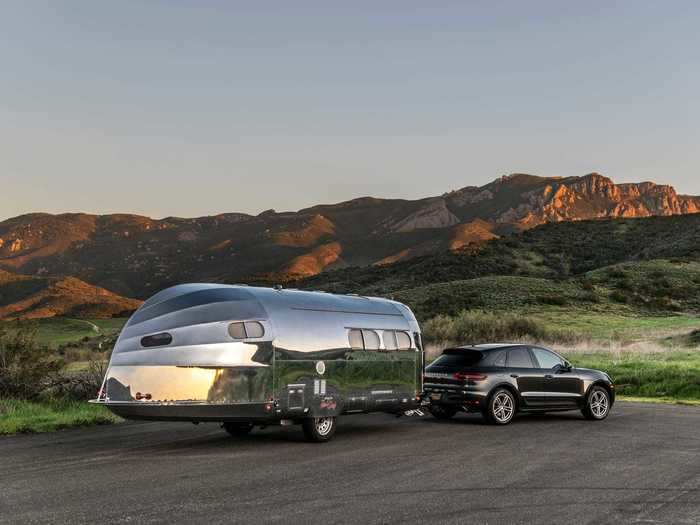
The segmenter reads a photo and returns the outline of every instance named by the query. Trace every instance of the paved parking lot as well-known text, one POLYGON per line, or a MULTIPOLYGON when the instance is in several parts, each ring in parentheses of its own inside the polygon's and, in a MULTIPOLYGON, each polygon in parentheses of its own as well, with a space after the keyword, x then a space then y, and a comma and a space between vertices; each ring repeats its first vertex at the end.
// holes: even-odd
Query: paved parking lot
POLYGON ((306 444, 298 427, 258 429, 246 439, 232 439, 214 424, 196 426, 185 423, 130 423, 116 426, 71 430, 52 434, 0 438, 0 523, 321 523, 645 523, 700 524, 700 408, 618 403, 605 422, 588 422, 577 413, 520 417, 509 427, 486 426, 478 416, 459 416, 445 423, 429 418, 395 418, 384 414, 343 417, 334 440, 325 444, 306 444))

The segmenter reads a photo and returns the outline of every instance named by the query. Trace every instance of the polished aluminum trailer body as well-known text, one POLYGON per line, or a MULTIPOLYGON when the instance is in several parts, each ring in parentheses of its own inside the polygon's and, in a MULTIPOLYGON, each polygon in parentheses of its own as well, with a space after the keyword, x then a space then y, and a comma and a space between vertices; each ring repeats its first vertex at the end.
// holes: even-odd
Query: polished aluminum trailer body
POLYGON ((287 420, 298 421, 306 417, 328 417, 347 413, 379 411, 400 413, 415 407, 422 388, 423 356, 418 323, 409 308, 400 303, 384 299, 293 290, 211 284, 185 284, 166 289, 146 301, 127 322, 118 339, 97 402, 105 405, 118 415, 132 419, 240 422, 267 424, 287 420))

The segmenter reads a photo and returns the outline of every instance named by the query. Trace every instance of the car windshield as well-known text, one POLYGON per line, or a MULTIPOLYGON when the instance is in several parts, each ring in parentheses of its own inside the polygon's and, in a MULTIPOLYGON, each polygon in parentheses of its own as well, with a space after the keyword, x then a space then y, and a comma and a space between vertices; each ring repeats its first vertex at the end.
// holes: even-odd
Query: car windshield
POLYGON ((452 351, 447 351, 437 358, 429 367, 471 367, 477 365, 483 358, 482 352, 475 350, 450 350, 452 351))

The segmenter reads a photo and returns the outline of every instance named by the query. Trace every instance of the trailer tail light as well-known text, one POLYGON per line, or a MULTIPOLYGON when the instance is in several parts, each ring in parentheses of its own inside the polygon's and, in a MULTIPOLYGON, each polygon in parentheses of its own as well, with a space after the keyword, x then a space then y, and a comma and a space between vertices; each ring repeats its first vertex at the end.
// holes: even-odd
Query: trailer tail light
POLYGON ((482 381, 487 379, 486 375, 478 373, 462 372, 458 372, 453 375, 454 379, 462 381, 482 381))

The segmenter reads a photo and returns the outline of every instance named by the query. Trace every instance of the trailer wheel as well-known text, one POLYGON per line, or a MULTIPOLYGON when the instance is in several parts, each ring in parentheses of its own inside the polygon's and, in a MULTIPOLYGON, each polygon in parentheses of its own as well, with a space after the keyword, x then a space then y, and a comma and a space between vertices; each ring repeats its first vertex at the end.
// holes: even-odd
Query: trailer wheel
POLYGON ((309 418, 305 418, 302 422, 303 431, 307 441, 314 442, 327 442, 332 438, 336 430, 337 425, 336 421, 336 417, 313 417, 309 418))
POLYGON ((253 424, 249 423, 239 423, 223 422, 222 426, 226 432, 235 437, 241 437, 249 434, 253 428, 253 424))
POLYGON ((457 409, 452 407, 440 405, 435 405, 431 404, 429 407, 430 412, 435 418, 445 420, 452 418, 457 412, 457 409))

